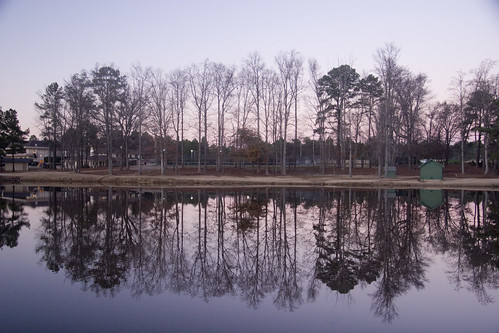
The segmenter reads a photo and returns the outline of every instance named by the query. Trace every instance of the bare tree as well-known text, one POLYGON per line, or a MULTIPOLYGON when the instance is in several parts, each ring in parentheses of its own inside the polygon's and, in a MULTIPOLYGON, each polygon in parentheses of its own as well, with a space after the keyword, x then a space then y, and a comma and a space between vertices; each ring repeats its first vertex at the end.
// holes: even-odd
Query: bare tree
POLYGON ((457 101, 459 108, 460 134, 461 157, 461 172, 464 176, 465 170, 465 161, 464 152, 465 142, 469 134, 469 126, 467 126, 465 116, 465 105, 468 93, 466 84, 465 75, 462 71, 458 71, 456 75, 451 82, 451 90, 454 94, 454 97, 457 101))
POLYGON ((179 153, 181 157, 181 165, 184 166, 184 117, 188 95, 189 86, 188 85, 188 77, 186 71, 178 69, 171 73, 169 83, 171 88, 170 91, 170 100, 172 115, 172 123, 176 138, 175 173, 178 174, 179 153))
POLYGON ((424 140, 428 143, 433 142, 440 141, 441 130, 442 128, 441 124, 438 120, 438 114, 441 110, 437 107, 433 107, 428 109, 424 116, 425 116, 426 120, 423 124, 423 128, 425 137, 424 140))
POLYGON ((138 172, 140 176, 142 173, 142 139, 144 123, 147 123, 148 115, 148 107, 150 100, 150 91, 149 91, 152 72, 150 68, 142 68, 138 63, 132 66, 130 75, 131 83, 131 93, 134 107, 138 115, 137 124, 139 136, 138 149, 138 172))
POLYGON ((234 140, 234 145, 237 151, 242 150, 242 142, 239 134, 248 129, 248 121, 253 105, 254 100, 251 91, 250 86, 247 81, 248 79, 244 72, 240 72, 236 79, 237 83, 237 87, 235 92, 236 104, 233 109, 232 116, 234 124, 233 126, 234 140))
MULTIPOLYGON (((279 75, 274 71, 267 69, 264 73, 262 98, 264 117, 263 121, 264 129, 264 141, 267 146, 270 142, 270 138, 275 145, 278 138, 277 133, 277 126, 278 122, 276 121, 278 112, 281 106, 281 87, 279 83, 279 75)), ((269 174, 269 158, 267 158, 266 169, 266 174, 269 174)), ((277 150, 274 151, 276 162, 277 160, 277 150)))
MULTIPOLYGON (((394 91, 400 72, 400 68, 397 63, 398 55, 400 50, 393 43, 387 43, 385 47, 377 50, 374 57, 376 62, 376 71, 380 78, 383 86, 383 96, 384 104, 382 110, 383 114, 379 117, 380 125, 378 136, 384 135, 384 146, 385 150, 384 155, 384 164, 385 168, 384 173, 385 177, 388 177, 388 168, 389 164, 393 163, 394 149, 394 120, 395 109, 394 100, 394 91)), ((381 149, 378 157, 381 159, 381 149)), ((381 170, 379 169, 379 174, 381 177, 381 170)), ((382 165, 379 162, 379 167, 382 165)))
POLYGON ((132 133, 138 129, 142 110, 138 108, 142 102, 139 98, 142 97, 137 95, 137 91, 132 91, 133 87, 128 86, 124 93, 123 101, 117 109, 116 115, 117 123, 121 132, 120 157, 120 170, 124 167, 129 171, 129 146, 132 133))
MULTIPOLYGON (((282 106, 279 118, 280 139, 282 140, 281 167, 281 174, 286 176, 287 154, 287 136, 289 128, 289 123, 291 119, 291 112, 293 108, 297 104, 298 86, 298 82, 302 68, 303 62, 300 56, 296 51, 292 50, 292 51, 280 53, 275 59, 278 69, 280 79, 280 83, 282 91, 282 106)), ((295 127, 297 126, 295 122, 295 127)))
POLYGON ((256 123, 256 131, 258 136, 261 136, 260 126, 261 122, 261 106, 263 90, 264 80, 265 64, 262 58, 258 52, 254 52, 249 54, 249 55, 245 62, 245 70, 247 77, 247 83, 252 94, 253 99, 253 103, 255 107, 256 123))
POLYGON ((235 66, 230 66, 228 67, 222 64, 213 64, 213 91, 217 106, 217 154, 216 171, 220 173, 222 166, 223 154, 225 150, 225 117, 227 112, 231 108, 235 89, 236 89, 235 66))
POLYGON ((197 111, 198 119, 198 173, 201 173, 201 152, 202 144, 204 147, 204 172, 206 170, 208 147, 207 137, 208 127, 208 111, 211 105, 213 98, 211 90, 212 86, 212 63, 206 60, 200 65, 202 66, 192 65, 189 69, 189 82, 193 101, 197 111))
POLYGON ((394 90, 394 96, 399 108, 399 120, 398 135, 400 139, 405 141, 408 161, 408 168, 411 169, 412 163, 412 158, 414 154, 413 149, 419 139, 422 122, 422 118, 423 108, 429 93, 426 85, 427 77, 423 74, 414 75, 404 68, 399 72, 399 79, 394 90))
POLYGON ((444 154, 445 158, 445 162, 446 166, 449 162, 450 152, 450 147, 455 137, 460 131, 460 112, 458 104, 451 104, 444 102, 442 103, 438 103, 435 108, 437 109, 437 118, 436 120, 442 133, 442 139, 445 146, 445 150, 444 154))
POLYGON ((159 142, 159 154, 161 161, 161 173, 164 174, 165 160, 165 155, 167 152, 167 146, 166 146, 168 134, 169 126, 171 122, 172 113, 169 111, 168 98, 168 93, 169 89, 167 76, 160 68, 152 72, 149 89, 150 93, 151 103, 149 104, 149 108, 151 124, 151 128, 159 142))

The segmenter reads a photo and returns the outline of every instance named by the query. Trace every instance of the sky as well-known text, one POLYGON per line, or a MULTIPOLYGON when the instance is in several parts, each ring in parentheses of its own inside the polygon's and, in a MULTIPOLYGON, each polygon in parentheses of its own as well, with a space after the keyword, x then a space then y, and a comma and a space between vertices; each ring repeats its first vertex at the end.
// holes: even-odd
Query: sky
MULTIPOLYGON (((22 129, 30 128, 31 134, 39 135, 38 114, 33 104, 40 101, 39 96, 52 81, 62 85, 72 74, 85 70, 92 70, 98 65, 113 65, 126 74, 134 63, 161 69, 167 71, 182 68, 207 59, 229 65, 241 65, 251 52, 258 51, 268 66, 274 66, 274 57, 283 51, 296 50, 304 59, 316 58, 323 73, 342 64, 349 64, 361 74, 374 72, 376 51, 391 42, 400 48, 399 63, 415 73, 426 73, 430 80, 428 84, 435 102, 450 98, 449 84, 458 71, 468 73, 486 59, 499 60, 499 0, 423 0, 415 1, 393 0, 331 0, 327 1, 315 0, 300 1, 290 0, 213 0, 114 1, 108 0, 0 0, 0 106, 5 110, 11 108, 17 110, 22 129)), ((499 63, 495 68, 495 73, 499 73, 499 63)))

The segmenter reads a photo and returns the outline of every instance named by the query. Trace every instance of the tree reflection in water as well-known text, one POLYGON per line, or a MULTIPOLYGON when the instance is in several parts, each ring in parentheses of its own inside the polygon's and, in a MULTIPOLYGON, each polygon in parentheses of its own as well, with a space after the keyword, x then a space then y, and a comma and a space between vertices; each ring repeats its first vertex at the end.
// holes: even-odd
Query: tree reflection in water
MULTIPOLYGON (((0 200, 0 250, 5 246, 7 246, 12 248, 17 246, 20 232, 23 227, 29 227, 30 225, 28 221, 27 215, 24 211, 23 206, 17 203, 14 199, 14 195, 12 195, 12 199, 6 198, 5 187, 0 185, 0 193, 2 197, 0 200)), ((12 186, 12 193, 15 193, 15 186, 12 186)))
POLYGON ((482 303, 492 302, 486 290, 498 288, 499 248, 499 196, 497 192, 444 192, 444 205, 432 210, 423 207, 418 200, 419 190, 393 191, 389 190, 363 191, 344 189, 305 191, 290 189, 264 189, 238 190, 230 189, 183 191, 176 189, 143 190, 66 188, 52 191, 48 207, 42 220, 37 249, 49 269, 55 271, 63 270, 69 279, 98 294, 113 296, 124 286, 135 296, 160 294, 166 291, 209 299, 229 295, 240 297, 252 308, 257 308, 265 297, 271 296, 276 307, 292 311, 302 305, 304 289, 308 301, 315 301, 322 284, 339 294, 348 295, 357 287, 363 288, 373 284, 371 311, 384 321, 390 322, 398 316, 396 299, 412 289, 421 290, 425 285, 425 273, 430 261, 431 252, 442 254, 447 258, 449 279, 458 289, 464 285, 475 293, 482 303))

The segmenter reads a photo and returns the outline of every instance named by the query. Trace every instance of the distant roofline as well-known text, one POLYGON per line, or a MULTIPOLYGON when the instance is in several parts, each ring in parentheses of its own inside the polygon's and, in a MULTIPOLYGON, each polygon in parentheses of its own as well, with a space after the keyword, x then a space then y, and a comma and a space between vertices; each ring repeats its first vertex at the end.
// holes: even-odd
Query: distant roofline
POLYGON ((50 143, 49 141, 39 140, 35 140, 27 142, 24 147, 27 148, 49 148, 50 143))

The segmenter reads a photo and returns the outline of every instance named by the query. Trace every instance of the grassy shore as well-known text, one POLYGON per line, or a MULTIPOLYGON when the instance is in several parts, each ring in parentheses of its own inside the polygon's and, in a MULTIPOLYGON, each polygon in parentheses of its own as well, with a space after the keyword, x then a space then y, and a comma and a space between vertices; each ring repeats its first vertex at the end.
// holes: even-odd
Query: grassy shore
POLYGON ((451 177, 447 176, 442 180, 435 180, 421 181, 417 175, 400 175, 392 179, 379 178, 376 174, 357 174, 350 177, 344 174, 325 174, 297 173, 287 176, 267 175, 263 172, 257 173, 252 172, 228 173, 220 175, 209 172, 205 174, 192 171, 176 175, 170 170, 162 177, 157 170, 145 170, 141 176, 137 171, 113 171, 113 175, 107 174, 107 170, 88 169, 80 173, 69 171, 54 171, 40 170, 25 172, 4 173, 0 175, 0 182, 4 184, 9 183, 18 183, 22 185, 53 186, 94 186, 117 187, 180 187, 184 188, 203 187, 294 187, 310 188, 331 187, 380 188, 419 188, 444 189, 495 190, 499 190, 499 178, 478 176, 466 177, 457 176, 451 177))

